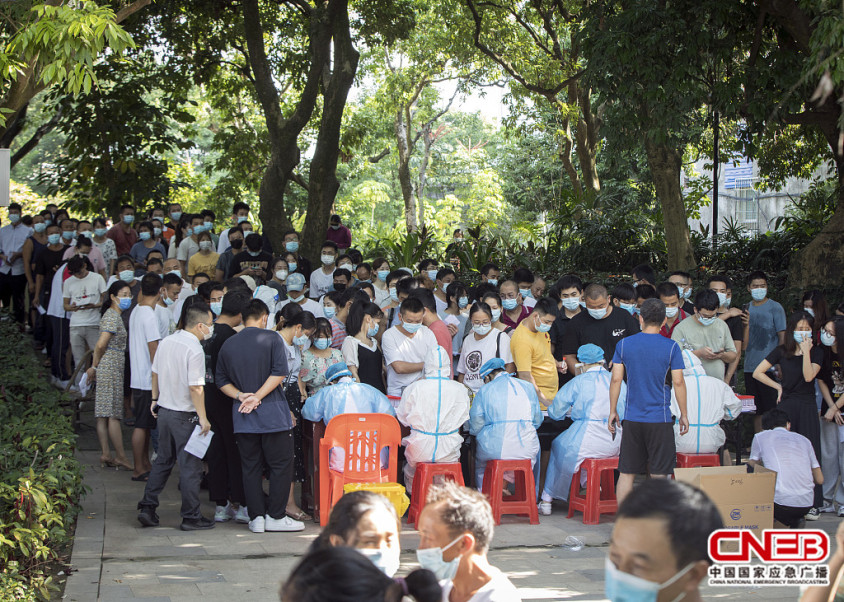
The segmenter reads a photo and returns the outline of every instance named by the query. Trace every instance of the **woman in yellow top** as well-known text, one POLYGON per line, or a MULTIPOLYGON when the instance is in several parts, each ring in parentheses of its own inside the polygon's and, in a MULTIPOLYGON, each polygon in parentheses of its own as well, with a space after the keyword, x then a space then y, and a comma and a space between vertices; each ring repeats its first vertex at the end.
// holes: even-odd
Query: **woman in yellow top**
POLYGON ((213 242, 209 231, 203 231, 198 238, 199 251, 191 256, 188 262, 188 277, 192 279, 196 274, 203 273, 210 275, 215 274, 217 262, 219 258, 219 254, 213 251, 213 242))

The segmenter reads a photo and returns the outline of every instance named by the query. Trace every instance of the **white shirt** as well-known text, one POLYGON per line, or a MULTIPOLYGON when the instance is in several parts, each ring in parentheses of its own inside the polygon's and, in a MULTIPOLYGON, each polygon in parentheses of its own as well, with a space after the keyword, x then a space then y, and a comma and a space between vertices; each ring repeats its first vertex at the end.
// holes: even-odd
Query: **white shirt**
MULTIPOLYGON (((313 299, 307 298, 302 305, 300 305, 303 311, 307 311, 313 314, 315 318, 321 318, 325 317, 322 305, 313 299)), ((280 302, 275 311, 280 311, 282 307, 291 302, 289 298, 280 302)), ((293 291, 297 293, 301 291, 293 291)), ((267 327, 270 327, 269 323, 267 327)))
POLYGON ((435 302, 436 306, 436 311, 438 315, 441 319, 446 315, 445 312, 448 306, 447 301, 441 300, 438 296, 434 295, 435 302))
POLYGON ((494 327, 482 340, 476 340, 474 332, 470 332, 464 339, 456 373, 464 375, 463 383, 477 393, 484 383, 479 374, 481 368, 485 362, 496 357, 496 353, 507 364, 513 362, 510 346, 510 336, 494 327))
MULTIPOLYGON (((492 578, 489 582, 477 591, 469 600, 469 602, 520 602, 522 599, 517 589, 512 584, 504 573, 493 567, 490 573, 492 578)), ((444 602, 448 601, 453 585, 452 580, 445 580, 440 582, 444 602)))
POLYGON ((149 342, 157 341, 161 339, 158 322, 153 308, 143 305, 137 305, 132 311, 129 321, 129 347, 131 374, 130 388, 141 390, 151 391, 151 364, 148 345, 149 342))
POLYGON ((382 289, 377 286, 373 284, 375 300, 374 302, 380 307, 382 307, 390 302, 390 296, 389 289, 386 288, 382 289))
POLYGON ((766 430, 756 434, 752 443, 750 460, 761 461, 766 468, 777 472, 774 501, 780 505, 802 508, 812 506, 814 499, 814 484, 812 469, 820 466, 810 441, 798 433, 789 431, 782 426, 771 430, 766 430))
POLYGON ((189 237, 182 240, 177 249, 176 258, 181 261, 188 262, 191 256, 192 256, 199 251, 198 243, 194 241, 192 237, 189 237))
POLYGON ((162 340, 156 354, 150 370, 158 375, 159 395, 158 403, 161 407, 182 412, 194 412, 195 408, 190 396, 190 386, 205 386, 205 354, 197 337, 186 331, 180 330, 162 340))
POLYGON ((534 308, 537 302, 537 300, 532 297, 528 297, 523 299, 523 306, 529 309, 530 309, 534 308))
POLYGON ((310 285, 309 296, 312 298, 318 298, 329 292, 329 288, 333 285, 333 281, 334 267, 328 275, 320 267, 312 272, 310 279, 310 285))
MULTIPOLYGON (((62 288, 62 297, 69 300, 71 305, 79 306, 94 303, 99 303, 102 299, 102 293, 106 291, 105 281, 97 272, 89 272, 82 280, 73 275, 64 281, 62 288)), ((98 326, 100 322, 100 307, 70 312, 70 327, 98 326)))
POLYGON ((358 346, 363 346, 373 352, 377 350, 378 346, 377 341, 373 339, 372 341, 372 345, 367 345, 353 336, 347 336, 342 345, 341 350, 344 362, 349 366, 359 366, 358 351, 358 346))
POLYGON ((64 273, 66 269, 66 263, 59 267, 53 276, 51 283, 51 291, 50 300, 47 308, 47 315, 54 317, 68 319, 71 312, 66 312, 63 307, 63 299, 62 294, 64 273))
POLYGON ((17 258, 13 263, 9 264, 8 259, 12 254, 21 252, 24 244, 28 237, 32 236, 33 230, 20 222, 15 226, 9 224, 0 228, 0 250, 7 258, 0 266, 0 273, 16 276, 25 274, 24 265, 22 256, 17 258))
POLYGON ((423 377, 423 370, 421 369, 417 372, 402 374, 397 373, 392 366, 392 362, 399 361, 414 363, 424 363, 427 356, 437 345, 437 341, 433 332, 424 325, 411 337, 405 335, 397 326, 389 328, 382 337, 382 349, 387 370, 387 394, 401 396, 404 388, 423 377))
POLYGON ((301 351, 299 347, 293 344, 288 344, 279 332, 279 335, 284 345, 288 369, 288 374, 281 385, 285 388, 288 384, 297 383, 301 365, 301 351))
POLYGON ((170 310, 167 307, 156 304, 155 309, 155 313, 158 323, 159 332, 162 339, 168 337, 171 333, 171 328, 175 326, 175 322, 172 320, 173 316, 170 310))
POLYGON ((217 248, 217 253, 221 255, 231 246, 228 238, 228 234, 230 229, 229 227, 220 233, 217 248))

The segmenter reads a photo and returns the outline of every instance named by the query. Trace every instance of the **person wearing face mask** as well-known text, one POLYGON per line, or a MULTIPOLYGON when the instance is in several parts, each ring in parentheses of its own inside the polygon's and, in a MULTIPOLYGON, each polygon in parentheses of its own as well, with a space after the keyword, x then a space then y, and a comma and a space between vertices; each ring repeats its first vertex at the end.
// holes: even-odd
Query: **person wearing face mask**
POLYGON ((106 265, 106 276, 110 278, 114 273, 118 256, 115 244, 112 239, 107 237, 108 228, 106 220, 101 217, 93 218, 93 235, 92 240, 93 246, 101 252, 106 265))
POLYGON ((481 492, 448 481, 430 488, 427 503, 420 514, 418 522, 420 541, 416 554, 420 566, 433 572, 439 580, 443 590, 442 601, 456 599, 472 602, 520 601, 522 598, 505 574, 490 564, 487 555, 494 533, 494 520, 489 502, 481 492))
POLYGON ((717 312, 718 318, 726 323, 736 351, 736 358, 727 366, 724 381, 735 389, 737 382, 736 374, 742 354, 744 326, 741 317, 743 311, 739 308, 730 308, 731 301, 732 281, 728 276, 721 274, 714 274, 707 279, 706 288, 716 293, 720 302, 717 312))
POLYGON ((211 237, 213 245, 213 250, 215 253, 219 243, 219 236, 214 231, 214 223, 216 219, 216 215, 213 210, 207 209, 203 209, 200 213, 203 219, 203 227, 204 231, 209 233, 211 237))
POLYGON ((156 241, 154 235, 154 228, 151 222, 147 221, 143 221, 137 227, 139 240, 132 247, 129 254, 137 264, 143 264, 146 260, 148 254, 154 250, 161 253, 162 257, 166 255, 167 251, 162 244, 156 241))
POLYGON ((443 317, 448 306, 448 301, 446 293, 449 285, 456 280, 456 273, 450 268, 443 268, 438 270, 433 280, 435 285, 433 291, 436 302, 436 310, 438 315, 443 317))
POLYGON ((769 386, 763 381, 759 381, 752 377, 755 370, 772 350, 785 342, 786 316, 782 305, 768 297, 768 279, 764 272, 758 271, 747 275, 747 288, 753 300, 743 308, 742 319, 744 325, 743 344, 745 351, 744 369, 746 393, 753 396, 757 411, 754 421, 755 431, 761 432, 761 415, 777 406, 778 390, 769 386))
POLYGON ((322 266, 310 274, 309 288, 311 298, 317 299, 330 291, 334 283, 335 262, 338 254, 338 247, 333 241, 327 240, 322 244, 320 256, 322 266))
POLYGON ((607 290, 604 286, 597 284, 589 284, 584 291, 585 307, 586 311, 582 311, 571 320, 563 351, 569 372, 575 374, 576 353, 580 346, 590 343, 596 344, 604 350, 604 357, 607 368, 611 368, 612 359, 619 341, 640 331, 638 319, 620 307, 610 303, 607 290))
POLYGON ((343 362, 342 353, 337 349, 331 347, 332 326, 328 319, 322 318, 316 318, 316 329, 309 347, 303 350, 300 371, 298 380, 300 393, 303 400, 315 394, 328 385, 327 371, 333 366, 343 362))
POLYGON ((671 282, 664 282, 656 287, 656 295, 662 301, 666 308, 666 322, 660 331, 661 335, 667 338, 671 338, 672 334, 677 326, 689 316, 681 307, 682 303, 681 294, 677 286, 671 282))
POLYGON ((181 238, 177 237, 176 241, 177 247, 172 245, 168 251, 168 258, 175 258, 179 260, 181 274, 187 274, 187 264, 191 257, 199 251, 198 239, 200 234, 204 231, 204 225, 203 218, 198 214, 188 214, 183 216, 180 224, 181 238))
POLYGON ((544 298, 537 302, 532 314, 517 327, 511 336, 510 347, 519 377, 534 386, 543 410, 547 409, 558 390, 557 370, 565 371, 565 363, 555 361, 551 352, 549 332, 556 317, 556 306, 550 298, 544 298))
POLYGON ((535 276, 531 271, 525 268, 519 268, 514 271, 512 280, 516 282, 523 305, 530 311, 535 305, 537 300, 533 295, 532 288, 535 281, 535 276))
POLYGON ((455 369, 459 359, 464 333, 469 317, 469 294, 466 285, 458 281, 454 281, 446 288, 446 297, 447 305, 444 311, 439 315, 447 327, 452 338, 451 345, 455 369))
POLYGON ((649 474, 651 478, 667 478, 673 473, 676 462, 674 427, 674 416, 671 411, 671 391, 673 387, 679 409, 679 435, 685 435, 690 429, 686 405, 686 389, 683 371, 682 350, 676 342, 661 336, 659 332, 666 319, 664 304, 657 299, 648 299, 643 303, 639 317, 641 332, 619 341, 612 359, 612 376, 610 384, 608 428, 611 434, 618 435, 618 428, 621 422, 617 411, 626 374, 628 384, 626 411, 619 455, 617 495, 619 503, 631 492, 636 474, 649 474), (671 385, 666 383, 669 373, 671 385))
POLYGON ((61 300, 61 276, 65 246, 62 242, 59 226, 51 225, 46 228, 47 244, 36 257, 34 262, 35 290, 32 300, 33 305, 48 311, 54 304, 56 310, 55 314, 49 311, 41 317, 44 325, 44 340, 47 352, 51 359, 51 375, 54 382, 65 382, 70 378, 64 360, 69 344, 68 321, 61 300), (56 297, 57 304, 51 303, 56 274, 59 278, 56 297))
POLYGON ((350 279, 349 284, 353 284, 355 277, 355 271, 357 266, 353 264, 351 258, 343 254, 338 257, 336 264, 338 270, 341 269, 348 271, 350 275, 349 278, 350 279))
POLYGON ((229 237, 229 233, 231 229, 239 226, 243 223, 248 221, 250 209, 249 205, 244 202, 238 202, 233 205, 231 219, 232 226, 221 232, 219 238, 217 245, 217 254, 222 255, 232 245, 229 237))
POLYGON ((610 541, 609 553, 605 561, 605 596, 612 602, 636 600, 658 602, 677 601, 698 602, 702 600, 699 589, 701 583, 706 577, 711 563, 708 553, 708 539, 711 533, 724 526, 719 510, 704 492, 684 482, 660 479, 647 481, 636 487, 619 507, 610 541))
MULTIPOLYGON (((792 313, 787 322, 785 332, 785 340, 782 345, 775 347, 753 372, 753 378, 777 391, 777 407, 788 415, 792 430, 804 436, 811 442, 817 458, 822 458, 820 442, 820 420, 815 398, 815 380, 823 363, 823 350, 812 343, 813 318, 804 311, 792 313), (775 365, 780 366, 781 382, 774 381, 766 372, 775 365)), ((823 489, 816 485, 813 506, 806 518, 815 521, 819 516, 819 508, 823 506, 823 489)))
POLYGON ((669 276, 667 280, 678 288, 678 295, 680 303, 679 306, 686 314, 691 315, 694 313, 695 307, 690 300, 692 296, 693 289, 692 287, 693 281, 691 276, 688 272, 682 271, 673 271, 669 276))
POLYGON ((289 273, 288 263, 284 257, 282 257, 275 260, 272 267, 272 277, 267 283, 267 285, 273 288, 278 294, 280 299, 283 299, 287 297, 287 292, 286 281, 289 273))
POLYGON ((226 232, 229 242, 229 246, 223 253, 219 253, 218 261, 214 271, 215 279, 220 282, 224 282, 233 276, 232 267, 234 256, 243 250, 244 240, 243 231, 239 225, 228 229, 226 232))
POLYGON ((178 203, 170 203, 167 208, 167 215, 170 220, 166 225, 166 229, 163 231, 162 235, 169 247, 173 238, 179 230, 179 225, 182 214, 182 206, 178 203))
MULTIPOLYGON (((450 378, 451 358, 441 346, 434 346, 424 358, 424 379, 413 382, 406 387, 396 408, 396 416, 400 423, 410 428, 412 432, 401 441, 405 451, 404 481, 408 494, 412 493, 416 465, 420 462, 449 463, 459 462, 463 436, 458 432, 469 416, 469 397, 466 387, 450 378)), ((385 357, 388 357, 385 340, 385 357)), ((405 305, 415 300, 410 298, 405 305)))
POLYGON ((517 283, 512 280, 505 280, 499 287, 503 312, 501 319, 502 323, 514 330, 532 312, 523 305, 523 298, 519 292, 517 283))
POLYGON ((456 368, 457 380, 467 386, 476 394, 484 384, 484 378, 481 368, 493 359, 501 359, 506 372, 512 373, 516 370, 510 347, 510 337, 500 330, 493 328, 493 317, 491 308, 487 303, 480 301, 472 305, 469 316, 472 332, 466 336, 462 344, 460 357, 456 368))
POLYGON ((355 279, 355 284, 360 283, 372 283, 373 277, 373 272, 372 267, 369 263, 363 262, 356 266, 353 275, 355 279))
MULTIPOLYGON (((612 290, 610 295, 613 305, 628 312, 629 314, 634 315, 638 313, 636 289, 629 283, 623 282, 616 285, 612 290)), ((581 304, 581 307, 585 307, 585 304, 581 304)))
POLYGON ((107 237, 114 241, 116 251, 118 255, 129 255, 133 246, 138 240, 138 233, 133 227, 135 216, 135 210, 131 205, 125 204, 121 206, 120 213, 114 224, 107 232, 107 237))
POLYGON ((68 260, 75 255, 80 255, 86 258, 89 270, 97 273, 105 279, 105 270, 106 266, 105 261, 99 249, 94 246, 91 238, 87 234, 91 232, 84 229, 78 237, 70 241, 70 246, 65 249, 64 255, 64 259, 68 260))
POLYGON ((356 381, 369 385, 382 393, 386 393, 386 385, 383 374, 383 355, 379 347, 377 338, 384 315, 375 303, 368 303, 364 301, 355 301, 351 305, 346 323, 347 336, 342 345, 341 350, 344 360, 356 381))
POLYGON ((682 322, 674 330, 671 338, 676 341, 685 349, 691 350, 701 361, 706 374, 723 381, 725 377, 727 368, 736 358, 737 352, 729 328, 725 322, 717 318, 717 310, 720 304, 717 294, 713 290, 706 289, 699 291, 695 299, 695 313, 693 317, 682 322))
POLYGON ((488 460, 515 460, 528 459, 534 466, 540 449, 539 441, 536 430, 544 421, 535 389, 523 380, 514 378, 507 372, 504 359, 493 357, 480 367, 479 374, 484 383, 474 396, 469 419, 469 433, 476 437, 477 448, 475 458, 475 485, 478 490, 482 490, 485 468, 488 460))
POLYGON ((259 234, 251 233, 246 235, 244 244, 245 250, 235 255, 232 261, 231 269, 233 276, 237 277, 242 276, 249 276, 253 278, 259 278, 263 281, 271 279, 270 269, 273 263, 273 259, 272 255, 262 250, 262 240, 259 234))
POLYGON ((382 308, 388 301, 390 296, 387 282, 387 278, 391 272, 389 263, 384 257, 378 257, 372 261, 372 281, 375 291, 375 304, 382 308))
POLYGON ((307 297, 305 292, 306 282, 304 275, 297 272, 289 274, 286 281, 287 287, 287 299, 282 300, 279 305, 278 309, 280 309, 288 304, 293 304, 310 313, 316 317, 325 317, 323 306, 316 301, 307 297))
POLYGON ((106 289, 105 282, 99 274, 89 271, 87 262, 84 257, 78 255, 68 260, 67 267, 71 277, 64 281, 62 291, 64 310, 70 312, 69 334, 70 338, 70 345, 75 365, 80 364, 87 350, 93 350, 99 337, 100 308, 103 302, 106 289))
POLYGON ((134 470, 125 455, 121 424, 124 413, 123 387, 125 350, 127 345, 127 333, 120 314, 131 307, 132 294, 128 284, 118 280, 109 287, 100 313, 99 336, 95 346, 91 367, 87 371, 89 382, 96 381, 94 413, 97 421, 96 428, 101 450, 101 467, 110 466, 122 467, 128 470, 134 470), (112 458, 109 446, 109 440, 116 454, 112 458))
MULTIPOLYGON (((385 395, 376 389, 364 383, 355 382, 349 369, 342 360, 330 365, 324 373, 324 385, 306 400, 301 414, 306 420, 328 424, 335 416, 352 413, 377 413, 395 416, 395 410, 385 395)), ((329 467, 331 471, 343 472, 345 467, 345 449, 335 447, 329 450, 329 467)), ((387 466, 390 449, 385 447, 380 450, 383 468, 387 466)), ((303 353, 303 373, 305 369, 305 358, 303 353)), ((319 336, 319 324, 317 330, 319 336)))
POLYGON ((169 273, 162 276, 162 288, 159 297, 159 299, 154 308, 160 333, 162 338, 169 336, 175 329, 177 321, 181 314, 181 310, 183 303, 179 303, 179 296, 182 289, 183 281, 175 274, 169 273), (176 309, 177 302, 179 309, 176 309))
POLYGON ((841 409, 844 404, 844 363, 844 347, 839 345, 839 341, 844 339, 844 320, 837 318, 827 321, 821 328, 819 337, 823 354, 823 362, 817 381, 824 403, 821 408, 821 463, 824 479, 824 502, 819 511, 824 512, 833 512, 838 503, 838 517, 844 517, 844 482, 837 486, 839 477, 844 476, 844 443, 840 442, 839 427, 844 425, 841 409))
POLYGON ((814 342, 818 345, 820 330, 823 326, 831 317, 827 301, 823 293, 818 290, 809 290, 802 295, 801 301, 802 309, 814 318, 815 322, 814 342))
MULTIPOLYGON (((30 299, 34 301, 36 282, 36 275, 34 270, 36 257, 48 244, 46 228, 47 230, 47 225, 43 216, 38 215, 33 218, 32 233, 26 240, 23 245, 22 250, 23 265, 30 299)), ((32 323, 36 325, 36 320, 39 316, 34 310, 34 304, 31 300, 30 309, 33 314, 30 318, 32 323)), ((36 340, 43 340, 43 337, 37 336, 38 329, 36 329, 36 340)))
MULTIPOLYGON (((436 311, 436 300, 433 293, 429 290, 423 287, 418 287, 409 291, 408 297, 413 297, 421 301, 424 308, 422 324, 434 334, 438 345, 444 348, 450 357, 454 354, 452 349, 453 339, 452 334, 455 330, 455 326, 449 327, 436 311)), ((400 288, 404 288, 403 284, 415 281, 412 279, 403 279, 400 283, 400 288)), ((451 377, 454 374, 453 365, 449 373, 451 377)))
POLYGON ((334 242, 340 250, 351 248, 352 241, 351 230, 341 223, 341 219, 339 215, 332 215, 330 218, 329 226, 326 232, 325 239, 328 241, 334 242))
POLYGON ((347 336, 346 323, 351 305, 355 298, 356 293, 354 289, 345 289, 330 292, 323 298, 324 304, 324 311, 325 317, 329 320, 331 328, 331 333, 330 348, 337 350, 341 349, 343 342, 347 336))
POLYGON ((25 316, 24 304, 27 285, 27 278, 25 272, 23 252, 24 245, 33 232, 32 228, 25 225, 21 222, 22 208, 18 203, 11 203, 8 207, 9 224, 0 228, 0 302, 5 308, 13 307, 13 317, 18 323, 23 324, 25 316))
POLYGON ((352 285, 352 271, 344 267, 342 268, 337 268, 333 274, 333 282, 330 290, 341 292, 344 291, 352 285))
MULTIPOLYGON (((437 347, 437 340, 432 331, 423 325, 425 310, 423 303, 418 298, 410 297, 403 302, 399 311, 400 323, 388 329, 382 337, 382 345, 387 374, 387 395, 401 396, 405 388, 412 383, 422 378, 426 359, 430 352, 437 347)), ((451 365, 447 362, 446 369, 451 365)))
POLYGON ((289 273, 297 271, 307 276, 312 273, 312 266, 310 261, 299 253, 300 246, 299 235, 296 231, 291 229, 284 232, 283 237, 284 247, 283 252, 293 254, 293 260, 287 260, 295 266, 289 266, 289 273))
MULTIPOLYGON (((563 350, 571 320, 581 312, 580 302, 583 294, 583 284, 581 279, 575 275, 569 274, 562 277, 552 285, 548 295, 557 303, 557 311, 556 318, 549 333, 553 358, 558 362, 565 361, 563 350)), ((568 382, 575 376, 573 372, 558 373, 558 387, 561 387, 568 382)))
POLYGON ((433 291, 437 289, 436 279, 439 268, 436 260, 429 258, 423 258, 417 265, 419 281, 423 287, 433 291))
POLYGON ((213 529, 215 525, 214 519, 202 516, 199 495, 203 469, 202 459, 184 450, 198 424, 201 436, 209 436, 210 426, 205 409, 205 354, 200 341, 210 339, 213 332, 212 313, 205 303, 196 303, 185 309, 183 328, 162 340, 151 366, 151 380, 152 388, 151 407, 152 415, 158 419, 159 439, 159 450, 146 484, 143 497, 138 504, 138 521, 145 527, 158 527, 159 521, 156 511, 159 504, 159 495, 163 490, 174 466, 179 463, 179 488, 181 496, 181 530, 186 531, 213 529))
POLYGON ((214 245, 210 232, 204 231, 198 236, 199 251, 189 258, 187 275, 190 278, 199 273, 214 274, 219 260, 219 255, 213 251, 214 245))

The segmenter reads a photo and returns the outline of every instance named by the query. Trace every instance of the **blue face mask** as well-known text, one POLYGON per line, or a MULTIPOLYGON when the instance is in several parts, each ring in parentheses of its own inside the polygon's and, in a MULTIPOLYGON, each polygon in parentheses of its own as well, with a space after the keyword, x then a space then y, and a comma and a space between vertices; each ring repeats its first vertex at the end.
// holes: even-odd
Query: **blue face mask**
POLYGON ((586 309, 591 317, 598 320, 602 319, 606 316, 607 312, 607 308, 602 308, 598 309, 586 309))
POLYGON ((139 235, 140 240, 145 241, 150 239, 152 235, 148 232, 141 232, 139 235))
POLYGON ((107 229, 105 228, 99 228, 94 230, 94 234, 98 237, 102 237, 106 235, 107 233, 107 229))
POLYGON ((751 290, 751 295, 754 301, 760 301, 764 299, 767 295, 767 288, 756 288, 751 290))
POLYGON ((253 251, 249 250, 248 253, 249 255, 253 257, 257 257, 260 255, 261 251, 253 251))
POLYGON ((134 221, 134 216, 132 215, 125 215, 123 218, 123 222, 127 224, 132 224, 134 221))
POLYGON ((462 534, 443 548, 433 548, 417 549, 416 553, 418 561, 422 568, 429 570, 434 573, 438 580, 448 580, 453 579, 457 572, 461 556, 459 555, 449 562, 444 561, 442 553, 462 539, 462 534))
POLYGON ((164 302, 167 307, 172 306, 174 302, 174 300, 169 298, 170 297, 167 297, 163 299, 164 302))
POLYGON ((248 220, 248 216, 238 216, 237 219, 237 223, 239 224, 248 220))
POLYGON ((389 270, 378 270, 377 273, 377 278, 381 281, 386 281, 386 279, 389 274, 389 270))
POLYGON ((288 262, 288 268, 290 273, 296 271, 297 267, 297 263, 293 262, 288 262))
POLYGON ((309 337, 304 334, 293 338, 293 343, 298 346, 303 346, 309 343, 309 337))
POLYGON ((21 218, 20 214, 14 213, 10 213, 9 215, 9 219, 10 223, 15 224, 19 222, 21 218))
POLYGON ((205 231, 209 231, 212 230, 213 226, 213 222, 207 221, 205 221, 204 224, 204 229, 205 231))
POLYGON ((35 224, 34 224, 33 228, 36 233, 41 233, 45 231, 47 226, 47 224, 43 223, 37 223, 35 224))
POLYGON ((458 300, 458 307, 461 309, 465 308, 468 304, 468 297, 460 297, 458 300))
POLYGON ((289 291, 288 296, 289 300, 293 303, 299 303, 304 297, 304 293, 303 293, 298 296, 292 296, 290 293, 293 291, 289 291))
POLYGON ((295 241, 290 241, 285 243, 285 248, 287 252, 294 253, 298 251, 299 247, 299 242, 295 241))
POLYGON ((367 336, 371 337, 375 337, 378 333, 380 328, 380 326, 377 322, 373 327, 367 330, 367 336))
POLYGON ((542 333, 546 333, 550 331, 552 325, 551 324, 547 324, 540 321, 538 322, 534 322, 536 328, 538 332, 542 333))
POLYGON ((612 602, 656 602, 660 591, 670 586, 686 574, 692 568, 693 562, 689 564, 664 583, 655 583, 619 570, 607 556, 605 563, 605 596, 612 602))
POLYGON ((492 327, 491 325, 473 325, 472 328, 474 332, 480 336, 485 336, 491 331, 492 327))
POLYGON ((63 231, 62 233, 62 237, 66 240, 71 240, 74 236, 74 232, 70 231, 63 231))
POLYGON ((121 311, 126 311, 131 307, 132 299, 131 297, 123 297, 118 299, 118 305, 121 311))
POLYGON ((519 289, 520 294, 521 294, 524 299, 531 298, 533 297, 532 292, 528 289, 519 289))
POLYGON ((410 323, 402 322, 403 327, 409 334, 413 334, 417 332, 421 328, 422 324, 420 323, 410 323))
POLYGON ((390 299, 394 302, 399 303, 400 301, 397 295, 396 288, 397 287, 390 287, 389 290, 390 299))
POLYGON ((489 279, 488 277, 487 281, 489 284, 495 287, 497 287, 498 281, 498 279, 489 279))
POLYGON ((221 315, 222 307, 222 301, 218 301, 220 302, 211 302, 210 304, 210 308, 213 313, 217 316, 221 315))
POLYGON ((798 344, 801 343, 805 340, 810 339, 811 335, 811 331, 793 331, 793 338, 798 344))
POLYGON ((719 301, 719 305, 723 307, 728 305, 727 297, 726 293, 717 292, 716 294, 718 297, 719 301))
POLYGON ((502 300, 502 305, 505 310, 510 311, 516 308, 518 304, 516 299, 506 299, 502 300))
POLYGON ((632 315, 635 313, 636 305, 633 303, 619 303, 619 307, 627 311, 632 315))
POLYGON ((334 307, 325 306, 323 309, 324 316, 328 319, 335 317, 336 313, 336 308, 334 307))
POLYGON ((397 549, 390 549, 386 550, 379 548, 357 548, 356 550, 371 561, 374 565, 386 575, 392 578, 398 570, 400 566, 400 551, 397 549))
POLYGON ((439 270, 428 270, 427 273, 428 278, 432 281, 435 281, 436 279, 437 274, 439 270))
POLYGON ((314 346, 320 350, 324 350, 328 348, 331 342, 331 339, 325 338, 319 338, 314 340, 314 346))
POLYGON ((668 318, 672 318, 677 316, 679 309, 679 308, 675 306, 673 307, 666 307, 666 315, 668 318))
POLYGON ((835 344, 836 336, 832 335, 825 331, 821 331, 820 338, 822 344, 830 347, 835 344))
POLYGON ((561 299, 561 301, 564 308, 570 311, 573 311, 579 308, 579 299, 575 297, 569 297, 561 299))
POLYGON ((499 309, 493 309, 492 312, 492 322, 495 323, 499 321, 501 317, 501 310, 499 309))
POLYGON ((186 230, 186 236, 192 236, 194 233, 194 229, 190 227, 189 226, 186 230))
POLYGON ((55 233, 53 234, 48 235, 47 239, 49 244, 52 245, 56 245, 60 243, 61 237, 59 234, 55 233))
POLYGON ((130 283, 134 281, 134 270, 124 270, 119 272, 119 279, 125 282, 130 283))
POLYGON ((700 323, 704 326, 708 326, 714 323, 717 318, 717 317, 713 316, 713 317, 706 318, 700 315, 698 317, 700 323))
POLYGON ((171 212, 170 215, 173 222, 178 222, 182 215, 182 212, 171 212))
POLYGON ((175 275, 180 277, 181 279, 181 274, 180 270, 176 269, 171 271, 167 273, 171 274, 175 274, 175 275))
POLYGON ((154 234, 157 238, 158 237, 162 234, 162 229, 157 227, 155 227, 154 230, 154 234))

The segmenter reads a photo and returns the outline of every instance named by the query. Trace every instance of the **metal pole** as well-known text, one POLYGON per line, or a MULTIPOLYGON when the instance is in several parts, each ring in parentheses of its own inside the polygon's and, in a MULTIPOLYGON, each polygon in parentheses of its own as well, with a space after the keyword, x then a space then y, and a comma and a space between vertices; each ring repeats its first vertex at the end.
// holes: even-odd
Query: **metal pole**
POLYGON ((713 248, 717 247, 718 223, 718 212, 719 174, 719 142, 720 118, 719 113, 717 110, 714 114, 713 135, 714 133, 713 182, 712 213, 712 234, 713 248))

